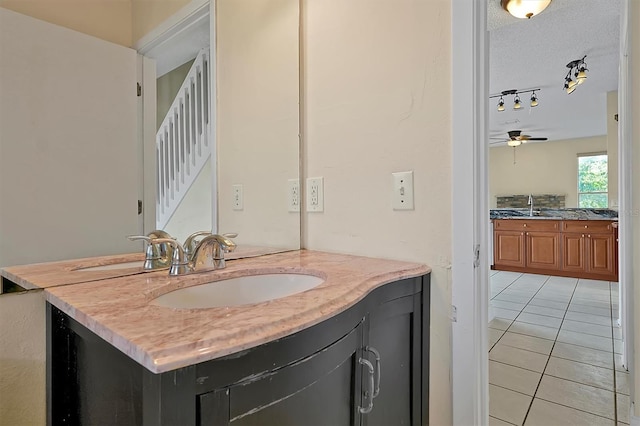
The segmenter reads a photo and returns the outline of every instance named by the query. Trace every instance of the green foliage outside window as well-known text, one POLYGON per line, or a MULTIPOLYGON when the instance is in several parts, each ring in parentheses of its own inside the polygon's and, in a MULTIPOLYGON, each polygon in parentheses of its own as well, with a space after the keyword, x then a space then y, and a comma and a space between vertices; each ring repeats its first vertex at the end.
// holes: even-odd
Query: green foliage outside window
POLYGON ((585 208, 608 208, 608 178, 607 155, 602 155, 584 156, 578 157, 578 207, 585 208))

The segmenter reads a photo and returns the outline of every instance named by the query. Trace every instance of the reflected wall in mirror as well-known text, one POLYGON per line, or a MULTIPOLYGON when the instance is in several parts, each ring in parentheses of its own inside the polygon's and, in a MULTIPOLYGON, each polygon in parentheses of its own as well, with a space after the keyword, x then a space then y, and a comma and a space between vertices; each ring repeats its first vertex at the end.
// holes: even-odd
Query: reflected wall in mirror
MULTIPOLYGON (((172 44, 166 43, 161 54, 155 46, 148 55, 157 61, 157 119, 160 139, 163 128, 171 134, 171 118, 180 113, 183 104, 175 96, 185 98, 183 82, 193 80, 193 75, 202 51, 209 51, 209 39, 215 39, 213 66, 212 102, 213 126, 217 147, 213 160, 205 162, 202 169, 191 167, 197 176, 176 209, 163 207, 156 225, 181 241, 196 230, 214 228, 220 233, 238 233, 236 240, 240 247, 257 246, 281 250, 299 249, 300 245, 300 213, 289 211, 288 194, 289 180, 298 178, 299 174, 299 4, 298 0, 218 0, 215 4, 215 25, 209 25, 209 6, 205 3, 193 14, 185 13, 193 22, 172 36, 172 44), (242 186, 242 200, 237 199, 233 189, 242 186), (212 215, 211 203, 217 207, 212 215)), ((167 185, 164 192, 171 191, 172 198, 175 187, 167 185)), ((178 129, 183 131, 182 121, 177 117, 178 129)), ((183 191, 188 185, 180 181, 183 191)), ((167 151, 159 145, 158 152, 167 151)))
POLYGON ((283 249, 298 249, 300 245, 300 212, 289 212, 288 195, 288 180, 299 178, 299 1, 295 0, 218 0, 216 14, 217 127, 218 201, 218 232, 238 232, 237 244, 265 246, 283 249), (239 207, 234 196, 234 185, 242 185, 242 199, 239 207))

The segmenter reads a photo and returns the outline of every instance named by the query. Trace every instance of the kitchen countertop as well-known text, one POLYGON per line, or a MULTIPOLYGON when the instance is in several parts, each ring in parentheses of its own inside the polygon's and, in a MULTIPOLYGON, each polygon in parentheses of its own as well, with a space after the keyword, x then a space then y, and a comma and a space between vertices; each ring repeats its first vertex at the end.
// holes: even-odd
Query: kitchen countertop
MULTIPOLYGON (((158 271, 144 271, 142 265, 145 257, 143 253, 122 254, 33 264, 13 266, 0 269, 0 276, 10 280, 27 290, 43 289, 57 286, 75 284, 133 275, 153 273, 158 271), (132 262, 140 262, 140 266, 129 266, 117 269, 105 270, 87 270, 91 267, 113 265, 132 262)), ((245 245, 239 245, 234 252, 225 254, 225 258, 229 260, 259 256, 287 251, 287 249, 245 245)))
MULTIPOLYGON (((299 250, 227 262, 225 269, 204 273, 169 278, 166 270, 83 283, 45 288, 45 294, 48 301, 87 328, 154 373, 161 373, 228 355, 278 339, 314 325, 334 316, 357 303, 372 290, 384 284, 429 273, 431 269, 421 264, 303 250, 299 250), (325 281, 315 288, 291 296, 251 305, 219 308, 195 309, 176 309, 157 306, 150 303, 155 298, 176 289, 234 277, 268 273, 300 273, 322 277, 325 281)), ((52 281, 54 272, 47 278, 52 281)))
POLYGON ((593 209, 577 208, 555 209, 546 208, 536 209, 534 205, 534 216, 529 216, 529 209, 518 208, 508 209, 490 209, 490 219, 530 219, 563 220, 599 220, 618 221, 618 212, 610 209, 593 209))

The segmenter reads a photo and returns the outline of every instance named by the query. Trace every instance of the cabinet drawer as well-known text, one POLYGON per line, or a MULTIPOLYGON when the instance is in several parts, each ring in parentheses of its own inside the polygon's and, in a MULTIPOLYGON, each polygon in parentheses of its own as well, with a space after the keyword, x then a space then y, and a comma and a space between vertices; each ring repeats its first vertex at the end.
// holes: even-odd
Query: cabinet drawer
POLYGON ((562 226, 562 232, 574 232, 605 233, 612 233, 614 229, 611 221, 600 221, 578 220, 572 220, 568 221, 563 221, 562 226))
POLYGON ((494 220, 494 229, 501 230, 528 231, 540 231, 551 232, 560 230, 559 221, 555 220, 537 219, 539 220, 515 219, 501 219, 499 220, 494 220))

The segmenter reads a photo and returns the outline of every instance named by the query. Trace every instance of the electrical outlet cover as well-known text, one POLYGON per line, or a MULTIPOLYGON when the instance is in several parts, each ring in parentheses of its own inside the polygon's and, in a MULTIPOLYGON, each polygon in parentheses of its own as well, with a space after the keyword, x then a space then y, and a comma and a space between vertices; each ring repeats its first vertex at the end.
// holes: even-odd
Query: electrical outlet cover
POLYGON ((301 196, 300 192, 299 179, 289 179, 288 182, 287 189, 288 211, 291 212, 300 212, 300 204, 301 196))
POLYGON ((312 178, 307 178, 306 183, 306 192, 305 196, 306 200, 306 208, 308 212, 323 212, 324 206, 323 183, 323 177, 316 177, 312 178))
POLYGON ((233 210, 243 210, 243 185, 241 184, 234 184, 232 187, 232 202, 233 210))

